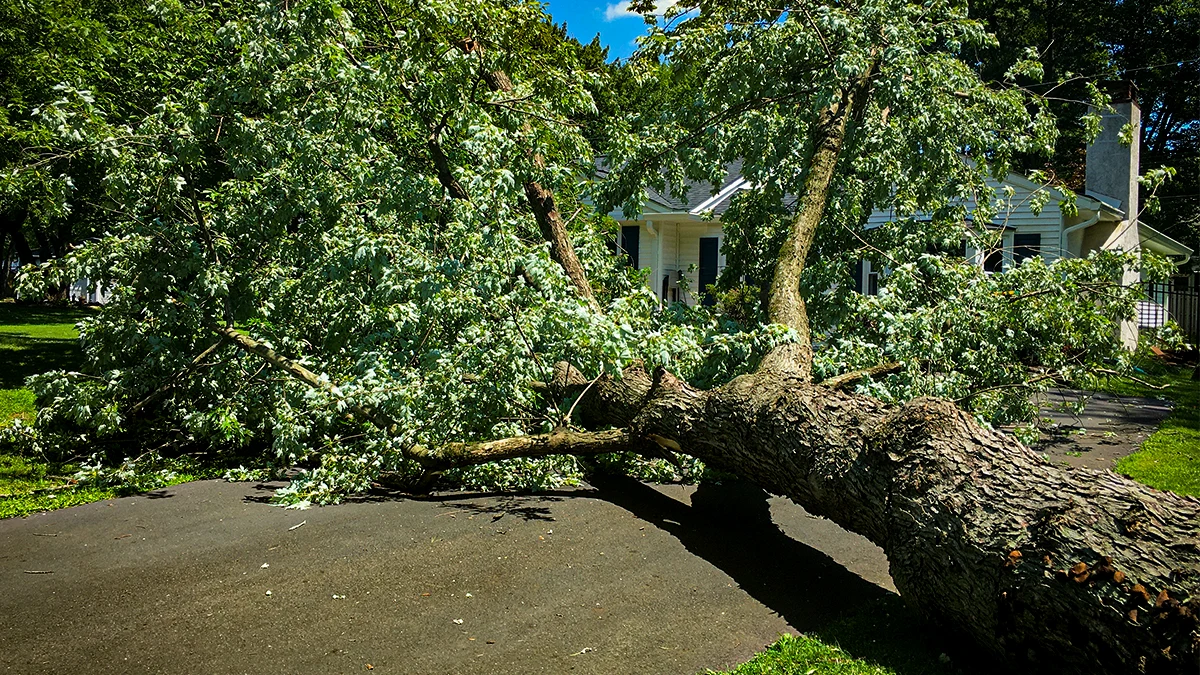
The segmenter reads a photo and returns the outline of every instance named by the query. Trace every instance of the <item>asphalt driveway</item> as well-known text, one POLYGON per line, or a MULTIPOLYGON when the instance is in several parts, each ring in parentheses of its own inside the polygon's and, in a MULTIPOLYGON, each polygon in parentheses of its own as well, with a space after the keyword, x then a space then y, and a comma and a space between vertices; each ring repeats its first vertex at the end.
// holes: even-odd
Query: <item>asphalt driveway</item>
POLYGON ((649 487, 620 479, 602 487, 528 496, 452 494, 417 500, 383 498, 298 512, 264 504, 271 487, 210 481, 181 485, 144 496, 112 500, 0 523, 0 673, 691 673, 741 662, 783 633, 814 630, 850 614, 875 611, 884 625, 912 624, 898 603, 879 548, 778 498, 740 506, 718 495, 691 507, 692 487, 649 487))

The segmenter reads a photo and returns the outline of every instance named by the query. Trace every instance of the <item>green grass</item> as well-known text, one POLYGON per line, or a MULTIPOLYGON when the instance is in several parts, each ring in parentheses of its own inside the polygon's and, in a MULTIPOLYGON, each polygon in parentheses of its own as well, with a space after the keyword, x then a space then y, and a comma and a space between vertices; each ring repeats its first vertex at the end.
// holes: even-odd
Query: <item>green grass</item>
POLYGON ((0 454, 0 518, 14 517, 97 501, 118 496, 116 489, 101 487, 80 487, 71 485, 69 476, 59 474, 75 467, 58 467, 58 472, 51 471, 47 465, 16 456, 0 454))
POLYGON ((962 672, 945 660, 938 638, 897 596, 887 596, 859 607, 853 612, 806 634, 798 636, 784 635, 775 643, 749 661, 721 674, 710 670, 710 675, 946 675, 962 672))
POLYGON ((36 413, 35 398, 32 391, 24 388, 6 389, 0 390, 0 427, 16 419, 20 419, 26 423, 31 423, 36 413))
MULTIPOLYGON (((6 426, 17 418, 30 423, 36 413, 35 396, 23 386, 28 376, 52 370, 78 368, 81 356, 75 324, 91 311, 79 308, 57 308, 0 303, 0 363, 4 364, 0 371, 0 426, 6 426)), ((20 456, 0 454, 0 518, 12 517, 110 498, 118 495, 114 489, 98 487, 78 487, 71 484, 70 477, 78 468, 71 465, 55 466, 20 456)))
POLYGON ((28 376, 53 370, 78 368, 81 356, 75 324, 92 310, 78 308, 55 308, 0 303, 0 363, 5 364, 0 370, 0 425, 5 425, 14 419, 31 421, 36 412, 33 393, 23 387, 28 376))
POLYGON ((198 479, 216 477, 221 472, 216 469, 205 469, 184 461, 176 461, 172 465, 176 472, 167 476, 149 475, 138 481, 135 487, 117 487, 74 484, 71 477, 79 468, 75 464, 51 465, 15 455, 0 454, 0 519, 16 517, 144 492, 198 479))
POLYGON ((1154 488, 1200 497, 1200 381, 1191 380, 1192 369, 1188 367, 1172 367, 1157 363, 1147 365, 1146 381, 1156 385, 1166 385, 1167 389, 1155 390, 1135 382, 1114 383, 1112 392, 1124 395, 1161 396, 1174 401, 1174 411, 1154 434, 1144 442, 1140 450, 1118 461, 1116 471, 1154 488))
POLYGON ((811 637, 785 635, 778 641, 748 662, 728 671, 727 675, 893 675, 895 671, 855 658, 838 648, 831 646, 811 637))

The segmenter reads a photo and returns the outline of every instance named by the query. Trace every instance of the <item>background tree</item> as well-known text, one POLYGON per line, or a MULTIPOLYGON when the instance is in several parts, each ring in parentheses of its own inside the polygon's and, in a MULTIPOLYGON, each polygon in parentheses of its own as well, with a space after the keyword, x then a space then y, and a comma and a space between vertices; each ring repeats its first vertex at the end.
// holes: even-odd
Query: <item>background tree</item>
MULTIPOLYGON (((0 164, 0 260, 31 264, 36 250, 43 261, 60 257, 72 246, 104 232, 114 221, 114 207, 103 181, 117 150, 114 144, 129 142, 124 131, 128 124, 147 115, 167 92, 181 87, 211 66, 220 48, 214 33, 238 8, 237 3, 128 2, 124 0, 6 0, 0 4, 0 164), (104 129, 114 133, 107 144, 95 142, 104 129)), ((7 264, 0 263, 0 296, 12 292, 7 264)), ((49 290, 60 298, 66 287, 49 290)))
MULTIPOLYGON (((1079 122, 1085 83, 1128 79, 1136 85, 1143 112, 1141 159, 1143 170, 1169 165, 1178 171, 1176 178, 1156 192, 1162 212, 1145 215, 1157 228, 1193 246, 1200 237, 1200 5, 1191 0, 1129 0, 1086 3, 1052 0, 1013 2, 1009 0, 983 0, 971 4, 971 15, 985 22, 1000 40, 998 45, 969 50, 965 56, 988 79, 1001 79, 1010 64, 1021 57, 1021 49, 1035 48, 1045 69, 1044 84, 1033 84, 1034 89, 1061 99, 1054 104, 1062 134, 1051 162, 1029 158, 1024 169, 1047 168, 1073 189, 1083 190, 1086 132, 1079 122)), ((1144 189, 1143 202, 1150 196, 1144 189)))

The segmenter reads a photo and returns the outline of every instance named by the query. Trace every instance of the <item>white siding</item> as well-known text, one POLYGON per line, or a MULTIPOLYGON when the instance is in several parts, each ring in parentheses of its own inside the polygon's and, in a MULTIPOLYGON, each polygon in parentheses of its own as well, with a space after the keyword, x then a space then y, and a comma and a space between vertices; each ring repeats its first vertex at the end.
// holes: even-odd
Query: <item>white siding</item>
MULTIPOLYGON (((1004 236, 1005 265, 1011 264, 1014 235, 1035 234, 1040 235, 1040 250, 1042 257, 1048 261, 1062 257, 1060 238, 1062 230, 1062 218, 1056 197, 1052 196, 1039 213, 1034 213, 1032 203, 1033 189, 1019 182, 1007 183, 1013 190, 1012 197, 1005 197, 1002 184, 990 178, 989 183, 996 191, 996 198, 1005 202, 991 225, 1004 226, 1007 230, 1004 236)), ((876 209, 868 219, 866 227, 873 228, 898 219, 894 212, 876 209)), ((974 209, 977 204, 973 201, 966 203, 967 209, 974 209)), ((916 219, 929 216, 916 213, 916 219)))
MULTIPOLYGON (((699 292, 697 271, 688 269, 699 264, 699 238, 704 237, 718 237, 723 245, 723 235, 719 221, 702 221, 686 214, 647 214, 645 220, 623 222, 642 226, 639 247, 639 267, 651 269, 647 282, 657 297, 662 297, 662 278, 669 274, 668 301, 681 273, 692 292, 686 294, 680 293, 680 299, 693 305, 699 292), (652 235, 646 225, 646 219, 652 223, 658 235, 652 235)), ((1035 187, 1023 179, 1012 178, 1004 183, 1013 190, 1011 197, 1005 196, 1002 184, 994 180, 988 181, 996 191, 996 197, 1006 202, 991 225, 1005 227, 1002 237, 1005 268, 1011 266, 1015 235, 1036 234, 1040 236, 1039 248, 1042 257, 1048 261, 1061 257, 1064 253, 1060 250, 1063 219, 1057 202, 1058 196, 1054 193, 1040 212, 1035 214, 1032 207, 1032 197, 1035 187)), ((893 212, 876 209, 867 220, 867 228, 873 228, 897 219, 893 212)), ((981 265, 983 257, 972 247, 968 247, 968 256, 981 265)), ((718 270, 723 271, 726 265, 725 254, 719 253, 718 270)), ((976 205, 970 201, 966 206, 972 210, 976 205)))

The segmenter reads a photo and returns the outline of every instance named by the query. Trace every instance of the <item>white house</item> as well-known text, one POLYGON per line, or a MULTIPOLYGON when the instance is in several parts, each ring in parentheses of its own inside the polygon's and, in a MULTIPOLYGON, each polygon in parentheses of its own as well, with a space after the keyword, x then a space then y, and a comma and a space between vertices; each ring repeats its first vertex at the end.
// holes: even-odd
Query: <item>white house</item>
MULTIPOLYGON (((966 248, 964 255, 986 269, 999 272, 1028 257, 1038 254, 1048 261, 1064 257, 1079 257, 1095 250, 1152 250, 1181 264, 1191 259, 1192 249, 1138 221, 1139 144, 1141 121, 1140 107, 1131 96, 1114 104, 1115 111, 1103 115, 1102 133, 1087 151, 1086 191, 1076 197, 1077 215, 1068 215, 1057 205, 1064 195, 1050 188, 1050 201, 1036 214, 1031 195, 1043 187, 1016 173, 991 183, 999 195, 1011 189, 1005 208, 988 227, 1001 232, 999 249, 984 251, 966 248), (1121 127, 1133 123, 1135 141, 1128 147, 1118 142, 1121 127)), ((621 210, 611 214, 622 226, 620 245, 636 268, 649 268, 650 287, 663 300, 689 303, 712 301, 701 291, 715 280, 726 264, 721 248, 723 234, 720 219, 736 193, 751 186, 740 176, 740 163, 734 163, 720 187, 704 183, 689 184, 686 202, 651 190, 640 219, 625 219, 621 210)), ((868 293, 876 292, 880 273, 867 262, 860 267, 856 287, 868 293)), ((865 227, 876 227, 897 218, 893 212, 877 210, 870 215, 865 227)), ((1126 342, 1136 342, 1136 324, 1121 327, 1126 342)), ((1140 281, 1136 272, 1127 271, 1122 283, 1134 284, 1140 281)))

